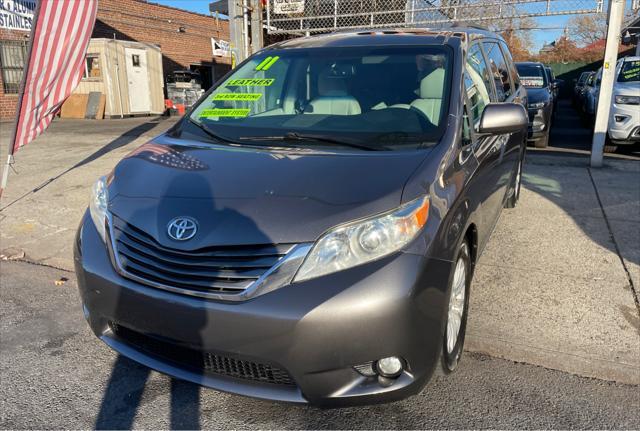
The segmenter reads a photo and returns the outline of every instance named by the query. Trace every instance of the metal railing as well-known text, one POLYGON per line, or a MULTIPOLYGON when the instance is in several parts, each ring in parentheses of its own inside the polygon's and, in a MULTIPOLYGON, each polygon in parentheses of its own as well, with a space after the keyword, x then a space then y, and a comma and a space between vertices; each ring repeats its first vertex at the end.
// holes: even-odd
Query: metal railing
POLYGON ((398 27, 442 26, 452 22, 464 22, 477 24, 529 17, 600 13, 604 10, 605 0, 405 0, 267 0, 267 26, 269 33, 294 34, 319 33, 343 29, 398 27))

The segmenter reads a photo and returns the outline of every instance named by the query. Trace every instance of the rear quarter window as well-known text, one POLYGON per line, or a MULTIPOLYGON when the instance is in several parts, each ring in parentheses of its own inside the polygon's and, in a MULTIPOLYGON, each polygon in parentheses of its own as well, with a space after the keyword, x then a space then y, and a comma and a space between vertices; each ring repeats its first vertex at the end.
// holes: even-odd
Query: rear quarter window
POLYGON ((503 102, 513 95, 513 91, 509 73, 509 69, 505 58, 497 42, 485 42, 483 44, 488 59, 496 89, 498 102, 503 102))

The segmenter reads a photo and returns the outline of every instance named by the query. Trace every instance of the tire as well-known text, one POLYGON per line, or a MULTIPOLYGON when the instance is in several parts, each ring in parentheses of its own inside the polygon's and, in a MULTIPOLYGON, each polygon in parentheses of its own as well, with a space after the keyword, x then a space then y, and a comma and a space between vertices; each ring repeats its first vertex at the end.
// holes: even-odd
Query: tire
POLYGON ((512 192, 508 199, 506 200, 505 204, 505 208, 515 208, 519 200, 520 194, 522 174, 523 164, 524 160, 524 156, 521 156, 519 160, 516 168, 516 172, 513 179, 512 192))
POLYGON ((604 153, 614 153, 617 151, 618 147, 617 145, 613 144, 608 134, 608 132, 605 136, 605 140, 604 147, 603 149, 604 153))
POLYGON ((543 137, 535 141, 534 142, 534 147, 537 148, 544 148, 548 147, 549 136, 549 132, 547 131, 543 136, 543 137))
POLYGON ((443 374, 449 374, 455 371, 459 364, 463 351, 467 320, 471 279, 473 272, 469 245, 465 239, 459 247, 455 260, 455 265, 449 282, 447 299, 447 305, 444 336, 441 352, 441 363, 443 374), (460 276, 465 276, 461 281, 460 276), (456 336, 451 336, 455 331, 456 336))

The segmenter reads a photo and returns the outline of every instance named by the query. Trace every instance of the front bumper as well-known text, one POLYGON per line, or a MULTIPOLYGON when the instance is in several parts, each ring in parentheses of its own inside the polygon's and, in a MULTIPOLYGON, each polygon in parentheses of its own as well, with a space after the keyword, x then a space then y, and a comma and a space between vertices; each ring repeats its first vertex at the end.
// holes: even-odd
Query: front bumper
POLYGON ((640 142, 640 106, 636 105, 622 105, 613 103, 610 114, 608 128, 609 138, 616 144, 631 144, 636 142, 640 142))
POLYGON ((78 233, 75 250, 75 263, 85 315, 94 333, 117 352, 161 372, 219 390, 265 399, 328 406, 366 404, 398 400, 419 392, 427 382, 438 362, 444 329, 442 325, 446 306, 445 295, 451 269, 451 262, 405 253, 399 253, 365 265, 304 282, 293 284, 243 302, 224 302, 178 294, 151 287, 123 278, 114 270, 105 247, 89 217, 85 217, 78 233), (289 385, 260 381, 235 374, 211 372, 179 359, 174 350, 193 355, 213 354, 230 363, 253 364, 285 371, 295 384, 289 385), (406 361, 407 369, 390 384, 360 373, 353 367, 388 356, 400 356, 406 361), (162 342, 160 349, 149 349, 141 338, 162 342))
POLYGON ((538 109, 528 109, 529 120, 528 131, 528 140, 536 140, 545 136, 548 132, 551 120, 551 105, 546 106, 538 109))

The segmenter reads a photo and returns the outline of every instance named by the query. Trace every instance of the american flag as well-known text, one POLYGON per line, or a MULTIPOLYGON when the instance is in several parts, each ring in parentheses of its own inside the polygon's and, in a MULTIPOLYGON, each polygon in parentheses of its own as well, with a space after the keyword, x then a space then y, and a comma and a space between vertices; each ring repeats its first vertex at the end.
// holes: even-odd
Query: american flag
POLYGON ((33 140, 47 128, 61 105, 77 85, 82 77, 86 50, 92 33, 97 10, 97 0, 40 0, 39 11, 36 17, 36 24, 32 36, 32 46, 26 74, 24 78, 24 92, 18 111, 18 117, 15 140, 13 144, 13 152, 33 140))
MULTIPOLYGON (((11 157, 18 149, 32 141, 48 127, 57 111, 79 82, 83 73, 86 50, 92 33, 98 7, 98 0, 39 0, 34 19, 34 25, 31 36, 31 46, 23 78, 21 97, 18 104, 16 125, 14 138, 11 143, 7 165, 11 163, 11 157)), ((0 195, 5 186, 8 172, 6 165, 0 185, 0 195)))

